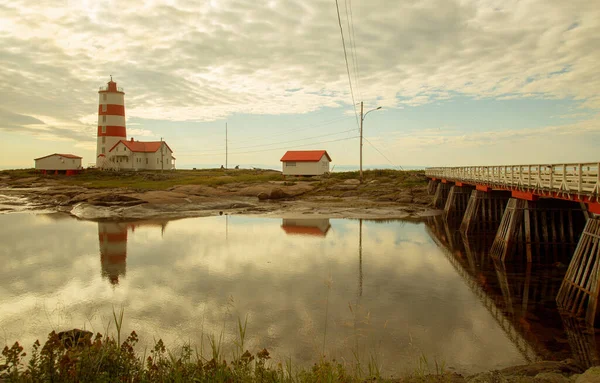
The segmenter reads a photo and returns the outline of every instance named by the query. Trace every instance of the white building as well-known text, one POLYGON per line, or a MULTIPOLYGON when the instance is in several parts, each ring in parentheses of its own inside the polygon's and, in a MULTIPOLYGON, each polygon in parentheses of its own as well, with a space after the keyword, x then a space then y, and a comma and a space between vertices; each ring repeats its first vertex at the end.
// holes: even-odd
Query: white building
POLYGON ((311 150, 307 151, 289 151, 281 158, 283 175, 302 175, 311 176, 320 175, 329 172, 329 166, 331 159, 327 152, 324 150, 311 150))
POLYGON ((148 141, 144 142, 138 141, 134 141, 132 137, 130 141, 120 140, 108 151, 107 158, 111 161, 114 168, 121 169, 126 169, 137 170, 141 169, 170 170, 175 168, 175 158, 171 149, 164 141, 148 141))
POLYGON ((127 141, 124 96, 124 91, 113 81, 112 76, 106 87, 100 87, 99 93, 96 167, 100 168, 123 169, 163 169, 167 170, 174 169, 174 158, 170 147, 163 141, 144 142, 131 140, 127 141))
POLYGON ((57 153, 34 159, 35 169, 42 170, 45 175, 48 171, 65 173, 70 175, 82 169, 81 162, 83 158, 72 154, 60 154, 57 153))

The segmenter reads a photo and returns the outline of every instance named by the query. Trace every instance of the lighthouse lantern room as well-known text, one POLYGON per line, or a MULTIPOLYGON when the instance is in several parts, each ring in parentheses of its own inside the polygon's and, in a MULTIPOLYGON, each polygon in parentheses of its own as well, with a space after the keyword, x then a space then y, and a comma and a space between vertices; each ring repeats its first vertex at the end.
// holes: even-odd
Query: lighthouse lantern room
POLYGON ((124 101, 124 93, 122 88, 117 87, 117 83, 113 81, 112 76, 106 86, 100 87, 99 96, 98 122, 96 167, 103 167, 105 161, 107 157, 109 150, 121 140, 126 140, 125 108, 124 101))

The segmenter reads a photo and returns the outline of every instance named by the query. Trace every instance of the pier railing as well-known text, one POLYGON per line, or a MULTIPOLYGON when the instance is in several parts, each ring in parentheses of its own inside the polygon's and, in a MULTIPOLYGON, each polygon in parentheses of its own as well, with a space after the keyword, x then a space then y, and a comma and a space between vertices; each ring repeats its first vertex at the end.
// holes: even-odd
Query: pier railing
POLYGON ((594 195, 600 194, 600 162, 598 163, 558 164, 544 165, 522 165, 488 166, 446 167, 426 168, 425 173, 429 177, 469 183, 484 184, 514 188, 532 189, 550 191, 594 195))

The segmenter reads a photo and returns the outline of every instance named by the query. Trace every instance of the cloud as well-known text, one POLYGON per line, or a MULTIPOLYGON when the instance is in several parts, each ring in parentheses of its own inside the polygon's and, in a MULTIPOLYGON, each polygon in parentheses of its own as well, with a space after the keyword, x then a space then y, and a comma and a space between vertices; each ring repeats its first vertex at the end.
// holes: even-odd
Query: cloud
MULTIPOLYGON (((127 116, 151 119, 210 121, 236 113, 265 114, 302 113, 351 103, 335 7, 327 0, 304 2, 229 0, 194 2, 186 0, 131 2, 117 6, 112 1, 43 3, 0 0, 0 84, 1 104, 18 116, 51 116, 76 131, 73 138, 93 140, 82 136, 93 131, 95 122, 86 117, 96 113, 96 90, 112 73, 127 92, 127 116)), ((353 11, 358 69, 350 56, 351 74, 357 73, 356 98, 391 108, 419 105, 463 93, 475 97, 521 98, 528 97, 571 98, 581 101, 582 107, 600 108, 600 78, 597 74, 600 10, 593 2, 577 0, 573 2, 550 1, 432 0, 409 2, 383 0, 375 6, 366 2, 354 2, 353 11)), ((0 130, 25 125, 17 120, 0 125, 0 130)))

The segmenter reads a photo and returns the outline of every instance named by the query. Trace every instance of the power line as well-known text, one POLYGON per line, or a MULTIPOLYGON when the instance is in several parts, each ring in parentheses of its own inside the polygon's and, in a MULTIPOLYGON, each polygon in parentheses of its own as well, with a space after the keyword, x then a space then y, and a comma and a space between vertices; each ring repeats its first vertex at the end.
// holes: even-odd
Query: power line
MULTIPOLYGON (((295 147, 303 147, 328 143, 343 141, 358 138, 359 136, 350 137, 339 139, 325 141, 310 143, 308 144, 298 145, 295 147)), ((245 154, 263 152, 273 151, 277 150, 288 149, 287 147, 279 147, 281 148, 276 148, 260 150, 248 151, 243 152, 229 153, 232 154, 245 154)), ((193 157, 200 156, 215 156, 219 154, 224 154, 222 153, 215 154, 180 154, 177 156, 195 156, 193 157)))
POLYGON ((244 139, 244 141, 253 140, 258 138, 271 137, 275 137, 288 134, 295 133, 312 129, 328 125, 348 119, 352 117, 342 116, 344 117, 337 117, 331 120, 327 120, 327 121, 306 127, 298 129, 289 130, 280 132, 275 134, 262 135, 256 136, 252 136, 244 139))
MULTIPOLYGON (((229 148, 235 150, 252 148, 269 146, 295 142, 301 141, 305 141, 311 139, 330 136, 335 135, 346 133, 354 131, 354 129, 349 129, 351 130, 347 130, 331 133, 299 139, 279 142, 276 142, 268 144, 262 144, 240 147, 229 148)), ((223 150, 221 149, 208 149, 210 150, 187 151, 179 152, 182 153, 206 152, 218 152, 223 150)))
POLYGON ((352 0, 348 0, 349 7, 350 11, 350 20, 352 40, 353 47, 354 51, 353 56, 354 58, 355 72, 357 87, 358 94, 362 101, 363 97, 362 92, 360 87, 359 84, 358 79, 360 78, 358 62, 356 51, 356 42, 354 25, 353 20, 352 4, 352 0))
POLYGON ((338 0, 335 0, 336 4, 337 14, 338 18, 338 22, 340 30, 345 60, 350 89, 351 91, 352 102, 355 114, 356 119, 357 127, 359 126, 358 119, 358 115, 356 109, 356 103, 354 98, 354 94, 352 84, 349 67, 345 43, 340 15, 339 8, 338 0))
POLYGON ((400 168, 400 170, 404 170, 403 169, 400 165, 396 165, 384 154, 373 144, 366 138, 364 137, 362 138, 368 143, 381 155, 389 162, 392 166, 400 168))
POLYGON ((345 0, 345 5, 346 17, 348 28, 348 36, 350 41, 350 45, 352 56, 353 65, 354 69, 355 85, 357 92, 357 94, 362 101, 362 97, 359 84, 358 75, 358 68, 356 54, 356 48, 353 24, 353 21, 351 20, 352 14, 351 4, 351 0, 345 0), (348 10, 350 7, 350 17, 348 10))

